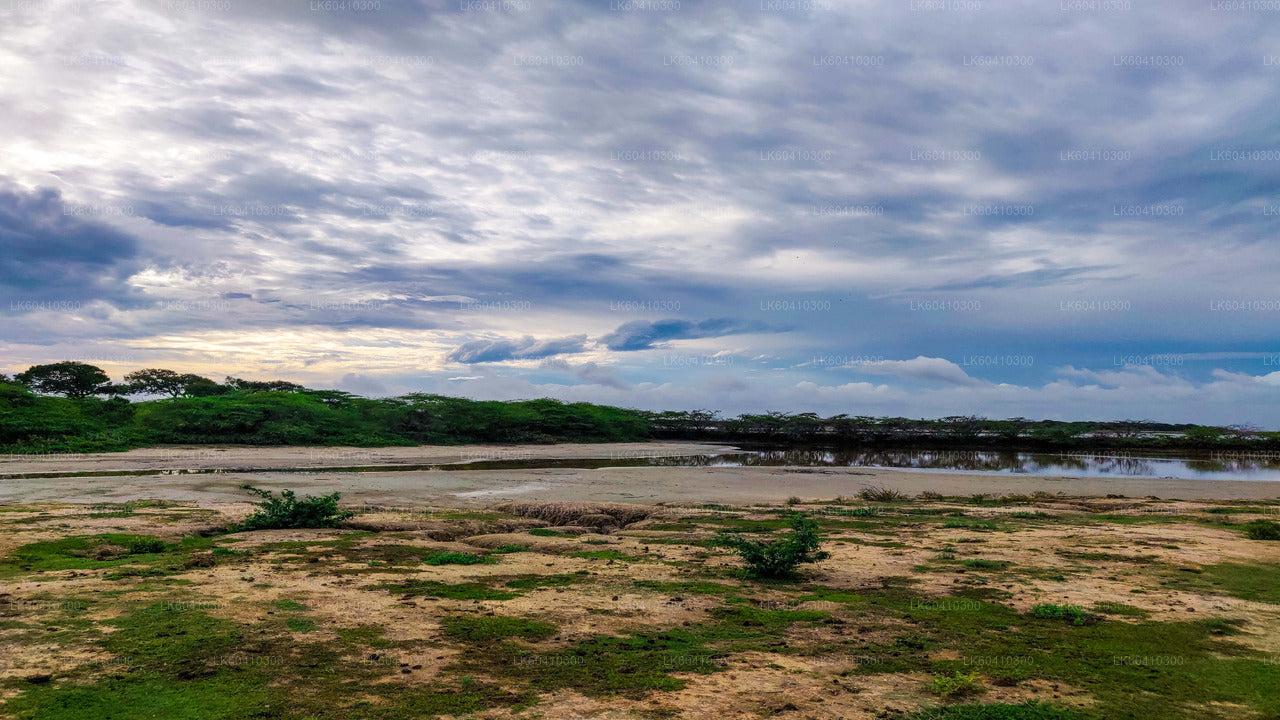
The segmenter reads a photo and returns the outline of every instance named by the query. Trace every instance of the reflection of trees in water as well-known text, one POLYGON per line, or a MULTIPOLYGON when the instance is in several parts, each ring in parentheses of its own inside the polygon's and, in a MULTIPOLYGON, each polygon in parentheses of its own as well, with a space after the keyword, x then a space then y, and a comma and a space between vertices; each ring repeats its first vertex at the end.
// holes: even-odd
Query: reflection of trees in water
POLYGON ((1275 474, 1280 470, 1280 455, 1223 454, 1165 458, 1114 453, 1098 454, 1076 453, 1031 453, 1008 451, 977 451, 909 449, 841 450, 817 448, 750 450, 745 452, 683 456, 662 456, 640 453, 609 458, 579 459, 545 459, 482 461, 439 467, 447 470, 482 469, 641 467, 793 466, 810 467, 881 467, 1015 473, 1041 475, 1157 476, 1175 474, 1182 468, 1199 473, 1228 473, 1240 476, 1275 474))
POLYGON ((714 455, 656 458, 649 461, 651 465, 705 467, 731 465, 753 466, 878 467, 1020 473, 1042 475, 1067 474, 1092 474, 1116 476, 1156 476, 1169 473, 1160 467, 1163 463, 1181 463, 1192 471, 1235 473, 1245 474, 1280 470, 1280 457, 1271 456, 1215 458, 1158 458, 1120 453, 1092 454, 1031 453, 1008 451, 976 451, 908 449, 838 450, 815 448, 762 450, 714 455))

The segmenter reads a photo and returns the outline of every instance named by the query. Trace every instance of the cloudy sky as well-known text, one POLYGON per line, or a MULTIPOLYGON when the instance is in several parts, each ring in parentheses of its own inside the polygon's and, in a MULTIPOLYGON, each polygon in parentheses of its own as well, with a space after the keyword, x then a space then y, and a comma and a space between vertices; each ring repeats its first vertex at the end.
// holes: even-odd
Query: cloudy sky
POLYGON ((96 363, 117 378, 140 366, 296 382, 372 395, 425 391, 488 398, 556 397, 655 409, 812 410, 825 413, 1181 420, 1280 426, 1280 2, 1220 0, 959 0, 699 2, 695 0, 0 0, 0 372, 67 358, 96 363))

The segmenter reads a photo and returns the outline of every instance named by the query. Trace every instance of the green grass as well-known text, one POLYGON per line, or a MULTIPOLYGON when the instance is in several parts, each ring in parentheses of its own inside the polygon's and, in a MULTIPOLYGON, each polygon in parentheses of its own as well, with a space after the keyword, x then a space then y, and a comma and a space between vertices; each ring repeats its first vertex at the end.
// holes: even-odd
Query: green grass
POLYGON ((655 691, 674 691, 685 687, 685 681, 673 673, 709 673, 724 669, 726 654, 753 649, 764 649, 781 638, 793 624, 801 622, 816 623, 829 617, 825 612, 794 610, 763 610, 739 604, 713 609, 711 620, 685 627, 631 633, 624 636, 599 635, 565 649, 536 654, 511 644, 496 643, 493 633, 484 633, 479 643, 450 669, 456 673, 501 673, 504 680, 523 683, 536 690, 548 692, 569 689, 594 697, 617 695, 638 698, 655 691))
POLYGON ((17 548, 12 554, 0 561, 0 577, 34 573, 67 570, 86 570, 117 567, 123 565, 146 565, 158 571, 180 570, 190 551, 211 549, 215 540, 209 538, 185 538, 178 544, 168 544, 152 536, 107 533, 95 535, 73 536, 50 541, 30 543, 17 548), (111 553, 105 553, 104 548, 119 548, 111 553), (102 559, 95 559, 95 553, 101 553, 102 559))
POLYGON ((498 558, 484 555, 454 552, 438 552, 424 559, 425 564, 434 566, 445 565, 461 565, 490 564, 498 562, 498 558))
POLYGON ((570 553, 569 557, 588 559, 601 559, 621 561, 634 561, 641 558, 615 550, 586 551, 570 553))
POLYGON ((1165 583, 1170 587, 1182 589, 1218 592, 1244 600, 1276 604, 1280 602, 1280 567, 1273 565, 1260 565, 1241 563, 1221 563, 1197 567, 1198 573, 1173 572, 1165 583))
POLYGON ((506 587, 524 590, 545 587, 563 587, 582 582, 586 576, 578 574, 566 574, 544 575, 529 574, 519 576, 505 583, 506 587))
POLYGON ((292 600, 281 598, 283 599, 277 599, 273 604, 277 609, 285 611, 305 611, 310 609, 305 605, 292 600))
POLYGON ((1270 520, 1260 519, 1251 521, 1245 524, 1243 528, 1244 535, 1249 538, 1255 540, 1262 540, 1275 541, 1280 540, 1280 524, 1270 520))
POLYGON ((1030 701, 1019 705, 1001 704, 975 705, 960 705, 922 710, 907 716, 904 720, 1082 720, 1083 716, 1036 701, 1030 701))
POLYGON ((720 595, 729 595, 739 591, 737 587, 721 583, 706 581, 674 581, 668 582, 648 580, 634 581, 634 587, 651 590, 662 593, 677 594, 720 595))
POLYGON ((1006 569, 1012 564, 1010 561, 998 560, 976 559, 963 560, 961 564, 967 568, 981 570, 1002 570, 1006 569))
POLYGON ((456 616, 441 618, 441 627, 444 634, 452 639, 473 642, 490 642, 516 638, 533 641, 544 640, 554 636, 559 630, 554 624, 525 618, 496 616, 469 617, 465 616, 456 616))
POLYGON ((408 580, 401 582, 394 582, 381 584, 374 587, 396 593, 450 599, 491 601, 506 600, 518 597, 520 593, 497 589, 485 584, 474 582, 452 584, 427 580, 408 580))
POLYGON ((543 537, 560 537, 567 538, 574 537, 573 535, 552 530, 548 528, 535 528, 528 531, 531 535, 543 537))
POLYGON ((317 626, 312 620, 306 618, 290 617, 285 619, 286 625, 291 632, 310 632, 315 630, 317 626))
POLYGON ((1229 636, 1237 632, 1232 624, 1215 618, 1188 622, 1104 622, 1082 625, 1071 624, 1076 612, 1058 610, 1022 615, 1004 605, 983 601, 934 598, 923 601, 898 590, 860 594, 813 588, 810 597, 847 604, 849 610, 870 619, 882 617, 911 625, 891 642, 856 646, 859 653, 887 658, 881 665, 859 668, 856 672, 914 672, 945 673, 971 671, 963 661, 929 660, 930 653, 962 647, 966 657, 1019 657, 1027 660, 1014 665, 984 667, 982 673, 998 685, 1040 678, 1088 688, 1099 704, 1087 716, 1118 720, 1148 720, 1152 717, 1198 719, 1200 705, 1217 702, 1245 704, 1264 716, 1280 713, 1280 695, 1269 690, 1280 684, 1280 665, 1267 663, 1263 654, 1230 641, 1229 636))

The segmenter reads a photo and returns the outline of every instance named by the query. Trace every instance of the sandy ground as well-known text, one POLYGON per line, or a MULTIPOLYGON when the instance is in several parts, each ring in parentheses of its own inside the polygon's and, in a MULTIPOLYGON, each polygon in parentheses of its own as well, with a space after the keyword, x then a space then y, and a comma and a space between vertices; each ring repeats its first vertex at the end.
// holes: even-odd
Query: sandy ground
POLYGON ((734 451, 734 446, 705 443, 682 442, 642 443, 593 444, 424 446, 372 448, 344 447, 274 447, 205 445, 144 448, 116 453, 65 453, 0 455, 0 476, 22 473, 77 472, 95 472, 129 470, 199 469, 262 469, 344 467, 382 465, 446 464, 482 461, 513 461, 578 458, 633 459, 637 458, 683 456, 734 451))
POLYGON ((361 449, 354 448, 153 448, 120 453, 36 457, 7 456, 0 460, 0 473, 65 472, 67 477, 0 479, 0 503, 59 502, 90 503, 153 499, 215 503, 245 501, 242 483, 273 490, 288 488, 311 494, 342 492, 346 501, 385 505, 481 507, 502 500, 633 502, 647 504, 697 502, 740 504, 781 502, 794 495, 807 500, 852 495, 869 486, 893 487, 911 495, 926 491, 957 495, 1048 492, 1073 496, 1117 495, 1171 499, 1270 499, 1280 497, 1280 484, 1262 481, 1210 481, 1154 478, 1084 478, 932 472, 870 468, 749 467, 638 467, 587 469, 430 470, 315 473, 308 469, 385 464, 429 464, 487 460, 524 460, 582 458, 627 458, 700 454, 732 450, 729 446, 694 443, 636 443, 533 446, 474 446, 361 449), (225 470, 216 474, 77 477, 75 473, 217 467, 225 470), (254 468, 294 468, 284 471, 254 468))
MULTIPOLYGON (((503 555, 499 564, 425 566, 415 569, 381 567, 322 545, 343 536, 346 530, 272 530, 238 533, 233 547, 246 554, 179 573, 184 585, 166 590, 139 580, 106 580, 103 570, 56 571, 14 580, 5 589, 0 616, 53 624, 63 598, 95 597, 91 618, 97 622, 125 613, 129 600, 195 602, 210 615, 248 625, 280 622, 279 599, 301 602, 317 629, 292 636, 299 643, 333 640, 338 629, 378 624, 397 648, 384 679, 414 693, 416 686, 460 673, 449 665, 466 658, 467 646, 442 637, 439 620, 444 616, 498 614, 552 621, 560 631, 538 649, 562 649, 600 634, 615 635, 706 622, 721 601, 713 596, 659 591, 636 586, 635 579, 677 582, 704 578, 737 587, 759 608, 780 609, 799 594, 780 587, 758 586, 716 572, 737 564, 733 557, 691 545, 653 542, 659 538, 692 540, 712 535, 713 525, 692 532, 661 529, 665 523, 720 515, 691 508, 667 508, 615 534, 552 539, 511 531, 500 544, 523 543, 532 551, 503 555), (373 582, 413 579, 501 584, 503 577, 590 573, 590 578, 567 587, 541 587, 507 600, 477 602, 377 590, 373 582), (582 548, 619 550, 628 561, 573 556, 582 548), (309 562, 282 560, 307 551, 320 556, 309 562), (114 600, 100 593, 131 589, 128 599, 114 600), (305 547, 273 547, 286 542, 314 543, 305 547)), ((901 518, 882 527, 890 536, 860 529, 830 529, 829 559, 806 570, 813 582, 831 589, 858 592, 883 586, 888 578, 914 577, 921 597, 949 598, 960 582, 1009 590, 1005 604, 1024 614, 1036 603, 1052 602, 1090 607, 1103 603, 1131 604, 1162 623, 1217 616, 1240 622, 1245 632, 1231 639, 1266 654, 1280 653, 1280 605, 1166 587, 1161 582, 1173 568, 1222 562, 1280 563, 1280 544, 1246 540, 1237 531, 1186 522, 1153 525, 1025 523, 1009 532, 983 533, 901 518), (952 546, 960 559, 979 558, 1011 562, 1011 572, 918 571, 917 566, 934 561, 940 546, 952 546), (1102 559, 1072 560, 1065 552, 1107 551, 1102 559)), ((924 673, 854 673, 860 663, 877 661, 910 626, 888 617, 870 617, 834 602, 813 601, 794 607, 832 613, 839 622, 791 630, 784 645, 815 650, 796 654, 756 651, 728 653, 722 673, 680 675, 689 683, 683 690, 651 693, 641 699, 587 697, 566 689, 546 694, 531 712, 510 714, 500 708, 473 716, 487 720, 526 718, 745 720, 776 716, 792 720, 874 720, 941 705, 924 673)), ((96 518, 70 506, 49 506, 8 511, 0 521, 0 559, 19 543, 102 531, 153 533, 172 540, 189 535, 219 514, 239 516, 245 508, 237 506, 145 508, 125 516, 96 518)), ((72 674, 78 666, 113 660, 92 640, 34 641, 20 628, 0 631, 0 678, 72 674)), ((1051 700, 1065 707, 1087 707, 1095 702, 1086 688, 1037 678, 1004 686, 985 679, 981 703, 1051 700)), ((359 549, 410 545, 465 552, 492 545, 493 534, 436 539, 425 531, 380 533, 360 540, 359 549)), ((1203 511, 1203 503, 1041 499, 1034 506, 1056 515, 1094 511, 1116 504, 1173 515, 1203 511)), ((366 514, 365 521, 421 520, 425 513, 383 510, 366 514)), ((971 659, 980 673, 989 657, 968 658, 963 644, 938 650, 935 659, 971 659)), ((973 518, 995 518, 1022 507, 965 508, 973 518)), ((1243 707, 1234 707, 1201 717, 1261 719, 1243 707)), ((497 521, 508 529, 543 525, 529 517, 497 521)), ((916 501, 911 507, 953 507, 916 501)), ((425 521, 466 526, 466 520, 425 521)), ((250 660, 232 654, 232 664, 250 660)))

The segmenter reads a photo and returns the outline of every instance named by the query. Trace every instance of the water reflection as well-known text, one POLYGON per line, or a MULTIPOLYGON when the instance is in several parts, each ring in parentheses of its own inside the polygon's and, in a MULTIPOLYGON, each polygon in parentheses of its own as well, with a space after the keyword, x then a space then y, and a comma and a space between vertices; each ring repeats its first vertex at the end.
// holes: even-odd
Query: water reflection
POLYGON ((1280 480, 1280 456, 1268 454, 1191 455, 1172 457, 1119 453, 1035 453, 1008 451, 972 451, 904 449, 841 450, 810 449, 754 450, 736 453, 675 457, 634 458, 612 462, 613 466, 624 465, 718 467, 753 466, 862 467, 899 468, 934 471, 1004 473, 1040 476, 1118 477, 1165 477, 1195 479, 1280 480))
POLYGON ((1117 452, 1101 453, 1034 453, 1006 451, 921 450, 917 449, 838 450, 817 448, 751 449, 730 453, 681 456, 640 453, 619 454, 611 457, 576 459, 514 459, 467 461, 445 465, 407 466, 398 469, 463 470, 640 467, 708 467, 771 466, 900 468, 925 471, 1018 474, 1039 476, 1094 477, 1147 477, 1213 480, 1257 480, 1280 481, 1280 455, 1273 453, 1235 453, 1163 456, 1117 452))

